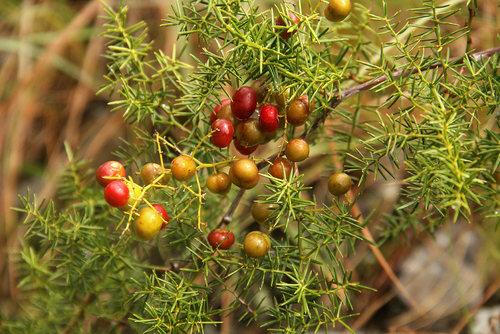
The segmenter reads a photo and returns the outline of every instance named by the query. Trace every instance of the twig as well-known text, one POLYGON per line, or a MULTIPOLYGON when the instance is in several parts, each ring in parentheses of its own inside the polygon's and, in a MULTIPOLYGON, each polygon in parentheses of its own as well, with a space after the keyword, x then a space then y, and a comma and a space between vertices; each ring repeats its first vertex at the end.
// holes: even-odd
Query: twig
POLYGON ((77 311, 75 313, 70 321, 68 325, 61 334, 67 334, 75 330, 74 329, 74 328, 77 324, 78 320, 82 319, 84 315, 84 310, 90 301, 93 295, 91 293, 87 293, 84 298, 81 308, 77 311))

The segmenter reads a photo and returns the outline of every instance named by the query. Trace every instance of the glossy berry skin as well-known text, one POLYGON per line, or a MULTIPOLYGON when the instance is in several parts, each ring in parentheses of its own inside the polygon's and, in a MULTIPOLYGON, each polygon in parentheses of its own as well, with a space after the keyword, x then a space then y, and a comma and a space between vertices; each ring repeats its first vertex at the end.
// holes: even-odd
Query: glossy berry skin
POLYGON ((115 180, 107 185, 104 191, 104 197, 107 203, 112 206, 117 208, 122 207, 126 205, 129 199, 130 195, 130 190, 124 182, 115 180))
POLYGON ((232 124, 229 120, 225 119, 218 119, 213 122, 211 127, 211 131, 216 131, 211 135, 210 140, 216 147, 223 148, 229 146, 233 138, 234 132, 234 128, 232 124))
POLYGON ((264 203, 260 203, 256 202, 252 205, 251 210, 251 214, 254 220, 256 221, 263 226, 267 228, 269 228, 271 222, 269 221, 268 220, 271 215, 279 206, 276 204, 264 203))
POLYGON ((236 126, 235 133, 236 137, 241 145, 246 146, 252 146, 257 145, 264 141, 265 137, 265 132, 261 128, 258 119, 254 118, 250 118, 242 121, 236 126))
POLYGON ((152 206, 158 213, 163 220, 162 219, 162 224, 160 230, 167 226, 169 219, 168 215, 166 211, 161 204, 152 204, 152 206))
POLYGON ((325 9, 324 14, 327 19, 332 22, 339 22, 343 20, 350 14, 351 10, 351 4, 350 0, 330 0, 328 5, 325 9))
POLYGON ((232 184, 227 173, 223 172, 219 172, 215 174, 213 174, 207 179, 206 184, 207 188, 211 193, 223 195, 227 194, 230 190, 232 184))
POLYGON ((285 152, 287 159, 293 162, 299 162, 305 160, 309 155, 309 146, 307 142, 303 139, 299 138, 297 138, 290 140, 290 141, 286 147, 285 152))
POLYGON ((241 188, 246 189, 250 189, 254 187, 258 184, 259 178, 258 169, 256 165, 252 160, 248 159, 240 159, 233 164, 230 169, 229 173, 229 177, 232 183, 241 188))
POLYGON ((255 111, 257 104, 258 98, 257 94, 253 88, 246 86, 244 86, 239 89, 233 94, 232 99, 231 108, 234 115, 238 118, 243 120, 249 118, 255 111))
POLYGON ((230 103, 226 105, 224 105, 220 110, 217 117, 219 118, 217 119, 226 119, 230 121, 233 125, 233 127, 237 127, 235 126, 241 121, 233 114, 230 103))
POLYGON ((292 162, 282 157, 279 157, 273 161, 273 164, 269 167, 268 171, 272 176, 276 178, 283 179, 288 178, 292 170, 293 166, 292 162), (284 176, 282 167, 284 167, 285 172, 284 176))
POLYGON ((271 240, 266 234, 259 231, 251 231, 246 237, 243 244, 244 250, 247 256, 254 258, 261 258, 267 254, 271 247, 271 240))
POLYGON ((278 109, 273 105, 265 105, 261 107, 260 112, 259 124, 262 131, 267 132, 273 132, 277 130, 279 126, 280 123, 278 117, 278 109))
POLYGON ((220 249, 225 250, 229 248, 234 244, 235 238, 234 234, 230 231, 226 229, 219 228, 215 228, 217 229, 212 230, 207 237, 207 240, 214 250, 216 249, 220 249))
POLYGON ((352 183, 352 181, 350 177, 345 173, 336 173, 331 176, 328 182, 328 189, 331 194, 335 196, 340 196, 344 195, 350 190, 352 183))
POLYGON ((181 181, 185 181, 195 175, 196 171, 196 164, 190 157, 186 156, 179 156, 174 159, 171 164, 171 171, 172 175, 176 180, 181 181))
POLYGON ((290 93, 290 90, 288 89, 287 89, 280 94, 276 92, 274 96, 275 100, 275 101, 278 106, 283 108, 286 107, 290 93))
POLYGON ((105 188, 109 184, 114 181, 117 179, 105 179, 105 177, 118 177, 125 178, 126 175, 125 170, 122 164, 116 161, 108 161, 99 167, 96 172, 96 179, 100 186, 105 188))
POLYGON ((155 184, 162 185, 167 185, 170 179, 170 175, 164 173, 164 169, 159 164, 153 163, 148 163, 142 167, 140 172, 141 178, 144 184, 147 185, 151 184, 163 174, 163 176, 155 184))
POLYGON ((137 235, 140 239, 145 241, 150 240, 156 236, 160 230, 163 222, 159 213, 154 209, 148 206, 144 208, 139 211, 139 217, 135 219, 134 225, 134 229, 137 235))
POLYGON ((216 106, 213 111, 210 115, 210 124, 211 124, 218 118, 218 114, 222 107, 231 103, 231 100, 229 99, 223 99, 221 102, 221 104, 216 106))
MULTIPOLYGON (((291 36, 295 31, 289 32, 288 33, 288 28, 292 26, 291 22, 287 20, 286 24, 282 18, 283 17, 279 16, 276 19, 276 25, 284 27, 284 28, 279 30, 283 32, 281 32, 280 35, 285 40, 290 38, 291 36)), ((288 16, 293 23, 298 23, 300 20, 290 11, 288 11, 288 16)))
POLYGON ((286 119, 289 124, 295 126, 300 126, 306 123, 309 114, 308 110, 308 106, 303 103, 300 99, 294 99, 286 110, 286 114, 287 118, 286 119))
POLYGON ((256 151, 259 146, 260 145, 248 146, 244 146, 240 144, 237 138, 235 138, 233 142, 235 149, 243 155, 249 155, 256 151))

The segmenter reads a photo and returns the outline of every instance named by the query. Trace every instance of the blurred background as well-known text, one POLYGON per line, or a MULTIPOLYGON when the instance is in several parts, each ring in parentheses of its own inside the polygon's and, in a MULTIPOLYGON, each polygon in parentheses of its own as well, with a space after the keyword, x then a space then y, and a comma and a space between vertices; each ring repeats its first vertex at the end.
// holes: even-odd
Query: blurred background
MULTIPOLYGON (((99 1, 45 0, 1 0, 0 8, 0 314, 14 314, 18 308, 17 272, 13 257, 22 244, 24 230, 21 225, 23 217, 9 208, 19 206, 18 194, 35 193, 38 199, 55 197, 57 187, 57 175, 67 161, 64 142, 68 142, 79 158, 91 160, 94 168, 111 158, 121 143, 119 138, 130 135, 120 112, 111 113, 108 103, 117 96, 95 95, 106 73, 106 59, 101 56, 105 51, 106 39, 98 34, 103 31, 102 7, 99 1)), ((354 279, 379 291, 364 292, 355 297, 355 311, 362 314, 348 322, 355 329, 396 332, 467 332, 487 333, 498 327, 500 294, 496 291, 500 288, 499 266, 500 260, 499 233, 494 233, 494 222, 476 222, 472 216, 473 225, 463 222, 441 227, 434 238, 427 235, 409 235, 408 243, 403 245, 388 243, 382 247, 384 256, 419 306, 416 310, 403 298, 398 298, 398 292, 366 245, 360 244, 355 255, 346 259, 346 267, 355 268, 354 279), (478 328, 466 325, 468 316, 484 317, 474 323, 487 325, 478 328)), ((146 21, 149 28, 149 38, 155 40, 154 47, 170 55, 175 32, 159 26, 171 9, 172 1, 128 0, 130 22, 146 21)), ((473 48, 482 50, 497 46, 500 23, 499 0, 480 0, 477 18, 473 22, 473 48)), ((393 207, 398 195, 399 183, 378 181, 369 184, 360 204, 368 213, 373 206, 380 208, 369 227, 375 237, 384 210, 393 207)), ((391 12, 402 10, 401 21, 413 14, 404 12, 406 8, 419 6, 421 1, 403 1, 387 0, 391 12)), ((451 3, 463 10, 451 19, 463 27, 467 19, 466 0, 449 0, 441 3, 451 3)), ((358 1, 380 13, 380 1, 358 1)), ((454 56, 465 50, 465 39, 457 44, 454 56)), ((308 173, 308 182, 313 183, 320 173, 308 173)), ((264 0, 262 6, 272 6, 274 1, 264 0)), ((109 5, 117 6, 118 0, 106 0, 109 5)))

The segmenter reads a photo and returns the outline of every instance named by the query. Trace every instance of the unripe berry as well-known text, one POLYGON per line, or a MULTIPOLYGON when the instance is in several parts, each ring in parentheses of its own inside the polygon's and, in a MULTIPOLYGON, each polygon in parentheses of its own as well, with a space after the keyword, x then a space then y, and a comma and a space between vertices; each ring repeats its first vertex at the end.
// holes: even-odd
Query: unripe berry
POLYGON ((167 185, 170 179, 170 175, 165 173, 164 169, 159 164, 153 163, 148 163, 143 166, 140 173, 143 184, 147 185, 151 184, 163 174, 163 176, 158 180, 156 184, 161 185, 167 185))
POLYGON ((252 160, 248 159, 240 159, 233 164, 230 169, 229 174, 230 179, 232 183, 241 188, 246 189, 250 189, 254 187, 258 184, 259 178, 258 169, 256 165, 252 160))
POLYGON ((350 14, 351 10, 351 4, 350 0, 330 0, 328 5, 325 9, 324 14, 326 18, 330 21, 334 22, 338 22, 343 20, 350 14))
POLYGON ((271 240, 266 234, 259 231, 251 231, 246 237, 243 244, 244 250, 248 257, 259 258, 265 256, 271 248, 271 240))
POLYGON ((219 173, 214 174, 209 177, 206 182, 206 185, 208 189, 211 193, 223 195, 227 194, 230 190, 231 188, 231 184, 232 184, 227 173, 223 172, 219 172, 219 173))
POLYGON ((328 182, 328 189, 331 194, 335 196, 340 196, 344 195, 350 190, 352 183, 352 181, 350 177, 345 173, 336 173, 331 176, 328 182))
POLYGON ((138 237, 143 240, 149 240, 153 238, 157 235, 161 228, 163 222, 159 213, 154 209, 148 206, 144 208, 139 211, 139 217, 135 219, 134 225, 134 229, 138 237))
POLYGON ((186 156, 179 156, 174 159, 171 164, 171 169, 172 175, 176 180, 181 181, 185 181, 195 175, 196 171, 196 164, 190 157, 186 156))
POLYGON ((308 143, 304 140, 300 138, 295 138, 290 141, 286 147, 285 152, 286 156, 290 161, 295 162, 299 162, 305 160, 309 155, 309 147, 308 143))

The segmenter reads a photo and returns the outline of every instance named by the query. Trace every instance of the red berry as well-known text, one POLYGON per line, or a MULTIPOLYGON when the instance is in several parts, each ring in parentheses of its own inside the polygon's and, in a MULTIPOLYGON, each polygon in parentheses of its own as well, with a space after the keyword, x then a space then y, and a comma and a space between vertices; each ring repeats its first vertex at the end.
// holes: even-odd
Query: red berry
POLYGON ((160 229, 162 229, 166 226, 169 221, 169 219, 168 215, 166 211, 161 204, 152 204, 152 206, 160 215, 164 221, 163 220, 162 225, 160 229))
POLYGON ((226 119, 218 119, 213 122, 211 127, 211 131, 216 131, 211 135, 210 140, 216 147, 223 148, 229 146, 233 138, 234 128, 230 121, 226 119))
POLYGON ((265 105, 261 107, 260 111, 260 115, 259 122, 261 129, 265 132, 273 132, 277 130, 279 126, 280 123, 278 117, 278 109, 273 105, 265 105))
POLYGON ((255 111, 257 104, 258 97, 257 94, 253 88, 246 86, 244 86, 239 89, 233 94, 232 99, 231 108, 233 113, 237 118, 242 119, 246 119, 250 117, 255 111))
POLYGON ((229 99, 225 99, 221 101, 221 105, 218 105, 215 107, 213 112, 211 112, 210 117, 210 124, 212 124, 217 118, 219 112, 221 108, 225 105, 227 105, 231 103, 231 100, 229 99))
POLYGON ((128 202, 130 196, 130 192, 129 188, 126 184, 121 181, 115 180, 107 185, 104 191, 104 196, 107 203, 112 206, 117 208, 125 206, 128 202))
POLYGON ((122 164, 116 161, 108 161, 99 167, 96 172, 96 179, 99 184, 103 187, 105 187, 113 181, 116 181, 113 179, 108 179, 103 177, 125 177, 126 175, 125 170, 122 164))
POLYGON ((288 160, 282 157, 279 157, 273 161, 273 165, 270 166, 268 170, 269 174, 276 178, 283 179, 287 179, 291 172, 293 168, 293 164, 288 160), (285 176, 283 173, 283 167, 284 168, 285 176))
POLYGON ((226 229, 216 228, 210 232, 207 238, 207 239, 209 243, 212 247, 214 249, 222 249, 224 250, 229 248, 234 244, 235 238, 234 234, 230 231, 226 229))
POLYGON ((249 155, 253 153, 259 146, 260 145, 248 146, 244 146, 240 144, 237 138, 235 138, 233 142, 235 149, 239 152, 244 155, 249 155))
MULTIPOLYGON (((276 20, 276 25, 286 27, 279 30, 283 32, 281 32, 280 35, 283 39, 289 39, 294 31, 288 33, 288 29, 292 26, 291 22, 287 20, 286 24, 282 17, 278 16, 276 20)), ((293 23, 298 23, 300 20, 290 11, 288 11, 288 16, 293 23)))

